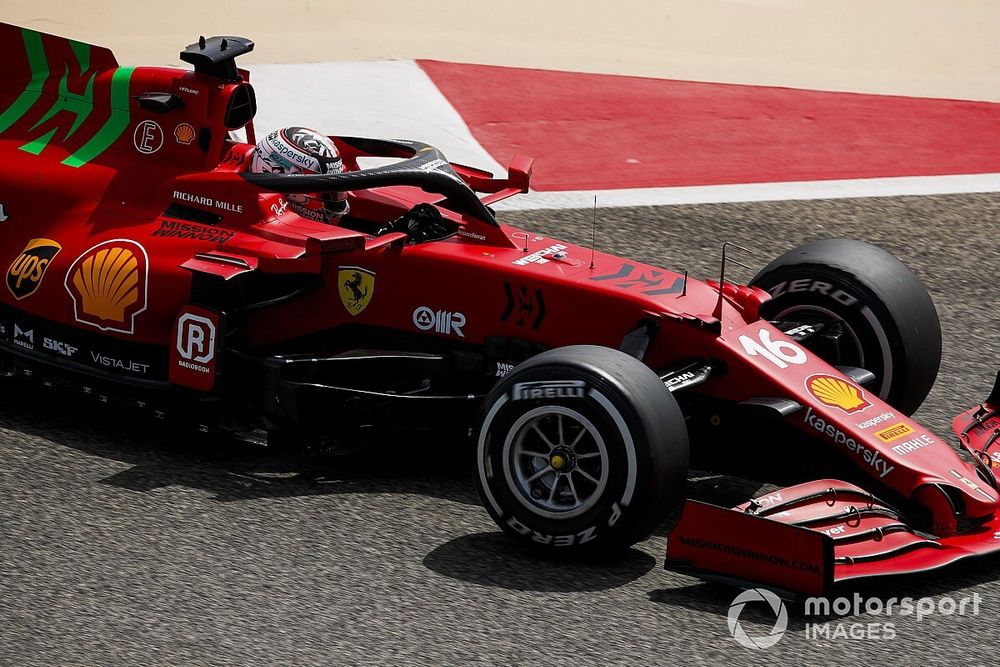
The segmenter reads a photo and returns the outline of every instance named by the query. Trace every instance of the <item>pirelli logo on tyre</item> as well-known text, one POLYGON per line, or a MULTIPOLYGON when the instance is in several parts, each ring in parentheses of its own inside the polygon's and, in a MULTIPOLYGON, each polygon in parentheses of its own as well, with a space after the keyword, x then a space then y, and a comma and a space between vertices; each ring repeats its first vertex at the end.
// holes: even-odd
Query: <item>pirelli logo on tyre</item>
POLYGON ((911 434, 914 433, 914 429, 908 425, 900 422, 876 432, 875 435, 883 442, 888 443, 893 442, 911 434))
POLYGON ((531 399, 576 398, 584 398, 587 386, 585 382, 576 380, 566 380, 564 381, 541 381, 516 383, 513 387, 511 394, 511 400, 515 401, 531 399))

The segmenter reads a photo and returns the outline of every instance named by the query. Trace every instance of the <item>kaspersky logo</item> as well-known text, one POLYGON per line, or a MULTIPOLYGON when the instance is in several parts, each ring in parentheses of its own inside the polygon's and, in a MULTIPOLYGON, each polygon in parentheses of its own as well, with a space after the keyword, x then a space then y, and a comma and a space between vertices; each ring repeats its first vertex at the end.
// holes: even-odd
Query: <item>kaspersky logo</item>
POLYGON ((836 444, 844 447, 858 456, 878 473, 880 478, 884 478, 894 469, 894 465, 889 464, 878 451, 869 448, 846 434, 835 425, 828 422, 814 413, 810 406, 805 414, 804 421, 807 425, 829 438, 836 444))
MULTIPOLYGON (((130 123, 129 83, 134 68, 118 68, 105 50, 99 50, 100 65, 91 62, 93 47, 83 43, 56 37, 45 36, 33 30, 20 29, 29 79, 20 93, 7 108, 0 111, 0 136, 16 124, 27 124, 33 117, 35 121, 23 129, 29 140, 19 146, 20 150, 37 156, 51 144, 62 146, 70 153, 61 163, 71 167, 80 167, 100 155, 114 143, 130 123), (105 117, 102 124, 88 123, 96 111, 105 117)), ((0 36, 5 38, 16 33, 14 27, 4 27, 0 36)), ((25 62, 4 63, 6 68, 17 68, 25 62)))
POLYGON ((863 411, 872 405, 865 397, 863 390, 841 378, 824 374, 815 374, 806 379, 805 385, 808 392, 821 403, 827 406, 837 408, 848 414, 852 414, 863 411))

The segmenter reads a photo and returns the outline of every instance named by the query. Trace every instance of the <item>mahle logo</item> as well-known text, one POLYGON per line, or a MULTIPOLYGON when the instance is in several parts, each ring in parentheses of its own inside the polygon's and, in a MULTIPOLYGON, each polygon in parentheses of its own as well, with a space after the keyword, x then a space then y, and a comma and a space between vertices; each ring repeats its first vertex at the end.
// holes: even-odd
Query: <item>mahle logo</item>
POLYGON ((59 253, 62 248, 60 244, 52 240, 43 238, 31 239, 20 255, 13 261, 8 270, 6 281, 8 289, 17 300, 23 299, 34 293, 38 288, 52 259, 59 253))

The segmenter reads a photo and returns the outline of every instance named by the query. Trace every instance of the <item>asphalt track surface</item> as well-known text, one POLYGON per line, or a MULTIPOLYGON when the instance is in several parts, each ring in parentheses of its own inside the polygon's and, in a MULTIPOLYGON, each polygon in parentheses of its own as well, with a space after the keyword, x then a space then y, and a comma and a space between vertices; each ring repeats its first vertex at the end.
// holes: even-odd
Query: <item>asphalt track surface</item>
MULTIPOLYGON (((616 561, 595 564, 537 561, 514 550, 478 505, 464 451, 453 443, 427 439, 378 444, 311 457, 290 457, 208 438, 8 380, 0 386, 0 666, 56 665, 627 664, 994 664, 1000 597, 1000 558, 977 560, 941 572, 894 580, 864 589, 865 596, 981 595, 980 616, 859 616, 833 621, 896 624, 894 640, 805 639, 802 611, 792 608, 788 634, 774 647, 754 652, 737 645, 727 631, 726 614, 735 591, 661 570, 666 538, 660 533, 616 561)), ((1000 305, 996 296, 997 241, 1000 195, 957 196, 692 206, 599 211, 598 247, 706 277, 717 274, 720 244, 729 239, 756 250, 755 267, 804 240, 844 235, 874 241, 904 259, 929 286, 942 318, 946 346, 941 374, 919 417, 944 436, 953 414, 986 396, 1000 360, 1000 305)), ((534 212, 505 214, 506 221, 583 243, 589 243, 591 211, 534 212)), ((746 487, 727 478, 703 477, 691 483, 692 494, 722 502, 739 500, 746 487)), ((750 631, 766 631, 774 621, 762 608, 747 607, 742 618, 750 631)))

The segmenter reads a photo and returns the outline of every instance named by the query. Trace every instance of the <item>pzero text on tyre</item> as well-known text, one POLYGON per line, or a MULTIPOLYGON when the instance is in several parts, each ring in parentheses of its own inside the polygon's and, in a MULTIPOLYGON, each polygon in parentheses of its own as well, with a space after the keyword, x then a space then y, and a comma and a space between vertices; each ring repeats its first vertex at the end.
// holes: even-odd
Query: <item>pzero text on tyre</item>
POLYGON ((657 375, 635 358, 616 350, 595 346, 571 346, 545 352, 521 364, 496 386, 484 403, 476 445, 476 484, 486 509, 504 531, 523 544, 554 552, 571 553, 607 552, 623 549, 647 537, 680 501, 687 471, 688 433, 680 409, 657 375))

